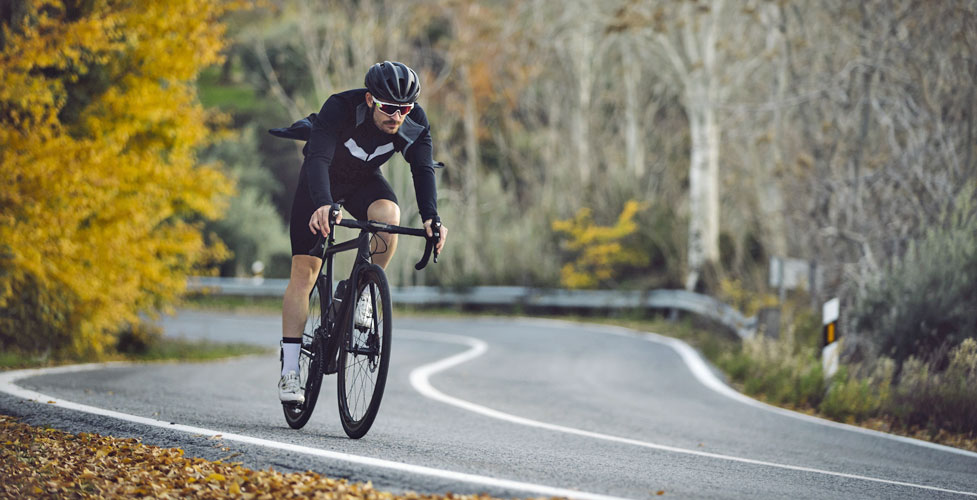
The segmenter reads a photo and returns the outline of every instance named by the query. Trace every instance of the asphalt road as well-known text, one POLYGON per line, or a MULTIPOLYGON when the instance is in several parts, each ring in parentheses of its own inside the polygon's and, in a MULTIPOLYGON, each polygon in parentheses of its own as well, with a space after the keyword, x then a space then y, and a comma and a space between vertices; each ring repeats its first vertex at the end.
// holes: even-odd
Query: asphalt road
MULTIPOLYGON (((977 455, 830 423, 757 404, 722 385, 691 349, 665 338, 607 327, 550 321, 489 319, 455 320, 407 318, 395 322, 391 369, 380 414, 370 433, 361 440, 347 440, 337 417, 334 375, 327 378, 313 419, 298 432, 287 427, 277 400, 278 354, 207 363, 126 365, 33 375, 10 384, 10 374, 0 378, 0 412, 20 416, 29 423, 126 437, 139 435, 145 443, 184 448, 191 455, 241 462, 256 469, 313 470, 326 475, 373 482, 378 488, 397 491, 476 493, 521 497, 557 494, 582 497, 675 498, 964 498, 977 496, 977 455)), ((168 335, 252 342, 277 348, 280 319, 269 316, 234 316, 212 313, 184 312, 163 322, 168 335)))

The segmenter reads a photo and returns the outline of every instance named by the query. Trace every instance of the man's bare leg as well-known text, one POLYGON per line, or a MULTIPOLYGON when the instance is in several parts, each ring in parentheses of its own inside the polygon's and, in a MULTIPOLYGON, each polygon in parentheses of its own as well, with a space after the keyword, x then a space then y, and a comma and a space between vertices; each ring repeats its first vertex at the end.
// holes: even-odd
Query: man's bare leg
MULTIPOLYGON (((381 199, 373 202, 368 208, 367 215, 368 219, 393 225, 400 225, 400 210, 398 205, 391 200, 381 199)), ((377 233, 377 236, 384 241, 373 240, 373 245, 371 249, 374 253, 373 258, 374 263, 385 269, 395 252, 397 245, 397 235, 393 235, 386 233, 377 233)))
POLYGON ((290 279, 284 295, 282 311, 282 338, 301 338, 308 314, 309 296, 322 263, 321 259, 306 255, 294 255, 292 261, 290 279))
POLYGON ((298 360, 300 352, 302 335, 308 312, 309 292, 312 290, 322 262, 320 258, 304 255, 292 256, 292 262, 290 278, 283 300, 282 313, 282 376, 279 382, 279 398, 284 403, 301 404, 304 400, 299 378, 300 369, 298 360))

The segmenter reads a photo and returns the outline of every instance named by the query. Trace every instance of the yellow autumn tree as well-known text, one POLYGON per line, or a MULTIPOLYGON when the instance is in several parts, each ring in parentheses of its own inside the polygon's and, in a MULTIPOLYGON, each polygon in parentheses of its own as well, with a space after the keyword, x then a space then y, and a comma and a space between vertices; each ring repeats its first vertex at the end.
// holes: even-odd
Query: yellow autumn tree
POLYGON ((630 199, 625 205, 614 226, 602 226, 595 223, 590 208, 581 208, 572 219, 553 221, 552 228, 557 232, 566 236, 565 246, 570 255, 570 260, 561 268, 561 283, 568 288, 594 288, 600 285, 609 285, 621 278, 621 273, 635 267, 647 265, 650 259, 647 254, 628 242, 629 237, 635 234, 638 228, 634 218, 647 205, 630 199))
POLYGON ((95 355, 104 351, 121 325, 138 321, 138 314, 164 305, 184 290, 186 276, 223 250, 219 243, 209 243, 201 230, 203 220, 219 216, 232 186, 216 165, 199 165, 195 151, 211 137, 213 118, 198 102, 194 81, 201 68, 220 62, 224 30, 219 17, 242 4, 234 0, 24 0, 0 11, 0 207, 0 342, 3 348, 95 355))

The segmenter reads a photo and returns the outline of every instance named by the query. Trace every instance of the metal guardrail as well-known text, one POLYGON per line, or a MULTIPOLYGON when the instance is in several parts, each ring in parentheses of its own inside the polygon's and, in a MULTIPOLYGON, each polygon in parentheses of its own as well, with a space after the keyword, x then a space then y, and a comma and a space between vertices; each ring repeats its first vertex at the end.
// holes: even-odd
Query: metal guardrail
MULTIPOLYGON (((580 309, 658 309, 686 311, 715 320, 735 331, 742 338, 751 337, 756 330, 757 321, 755 317, 747 318, 734 308, 709 296, 683 290, 666 289, 642 291, 579 290, 548 289, 500 286, 482 286, 459 289, 425 286, 391 287, 391 298, 395 303, 415 305, 498 306, 580 309)), ((195 277, 188 282, 188 290, 223 295, 260 296, 282 296, 288 282, 284 279, 195 277)))

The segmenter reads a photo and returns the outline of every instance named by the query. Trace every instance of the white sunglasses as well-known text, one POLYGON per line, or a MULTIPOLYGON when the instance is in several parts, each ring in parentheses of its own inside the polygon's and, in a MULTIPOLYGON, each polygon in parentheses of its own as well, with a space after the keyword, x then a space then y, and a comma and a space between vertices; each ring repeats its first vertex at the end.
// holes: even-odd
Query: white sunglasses
POLYGON ((402 117, 410 113, 415 103, 405 104, 397 104, 384 102, 379 100, 374 97, 373 100, 377 108, 386 115, 392 116, 399 111, 402 117))

